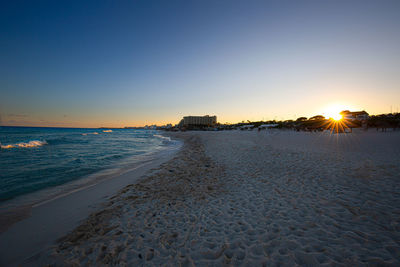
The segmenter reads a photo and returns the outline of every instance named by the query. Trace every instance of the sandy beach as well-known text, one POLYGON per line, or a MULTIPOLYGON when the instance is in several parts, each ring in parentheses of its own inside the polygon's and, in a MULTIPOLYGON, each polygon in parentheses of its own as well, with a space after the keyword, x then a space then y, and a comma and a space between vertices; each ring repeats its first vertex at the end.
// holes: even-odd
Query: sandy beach
POLYGON ((169 134, 174 138, 184 140, 184 145, 173 159, 148 172, 136 183, 127 186, 117 194, 109 199, 103 207, 89 216, 82 224, 63 237, 49 250, 28 260, 24 264, 85 265, 111 265, 126 266, 149 265, 213 265, 233 265, 336 266, 341 265, 400 266, 400 150, 400 132, 355 132, 351 134, 331 135, 327 133, 308 133, 276 130, 270 131, 185 132, 169 134))

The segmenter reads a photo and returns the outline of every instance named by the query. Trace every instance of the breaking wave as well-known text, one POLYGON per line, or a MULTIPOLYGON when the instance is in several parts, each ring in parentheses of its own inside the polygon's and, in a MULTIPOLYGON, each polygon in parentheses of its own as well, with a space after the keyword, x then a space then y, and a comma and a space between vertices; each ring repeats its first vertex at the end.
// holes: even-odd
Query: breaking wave
POLYGON ((94 133, 84 133, 81 135, 85 136, 89 134, 97 135, 100 133, 96 132, 92 132, 94 133))
POLYGON ((169 137, 164 136, 156 134, 155 133, 154 137, 157 137, 162 139, 166 141, 171 141, 171 138, 169 137))
POLYGON ((172 142, 173 144, 173 142, 170 137, 160 135, 156 134, 153 136, 161 139, 161 143, 164 145, 170 145, 172 142))
POLYGON ((46 141, 33 140, 26 143, 24 142, 14 144, 4 145, 0 145, 0 146, 2 149, 19 148, 24 148, 35 147, 42 146, 48 144, 46 141))

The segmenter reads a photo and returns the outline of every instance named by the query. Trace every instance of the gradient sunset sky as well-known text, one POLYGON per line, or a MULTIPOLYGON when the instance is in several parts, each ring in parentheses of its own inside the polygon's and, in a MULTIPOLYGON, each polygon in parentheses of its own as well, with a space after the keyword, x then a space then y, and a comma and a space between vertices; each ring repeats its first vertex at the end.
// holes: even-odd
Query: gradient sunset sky
POLYGON ((0 125, 102 127, 139 126, 149 124, 178 123, 183 115, 217 115, 220 123, 248 120, 293 119, 301 116, 324 115, 333 107, 367 111, 372 114, 395 112, 400 108, 400 1, 220 1, 41 1, 2 1, 0 12, 0 125))

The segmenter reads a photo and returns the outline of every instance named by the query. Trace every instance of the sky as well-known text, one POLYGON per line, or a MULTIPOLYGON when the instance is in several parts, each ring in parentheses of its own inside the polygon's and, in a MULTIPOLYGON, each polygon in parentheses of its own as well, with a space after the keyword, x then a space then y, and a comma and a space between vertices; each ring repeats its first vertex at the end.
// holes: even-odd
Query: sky
POLYGON ((0 13, 0 125, 79 127, 117 127, 177 123, 185 115, 216 115, 220 123, 233 123, 243 121, 296 119, 301 116, 325 115, 333 109, 365 110, 371 114, 395 112, 400 109, 400 1, 350 1, 266 1, 186 1, 41 1, 16 1, 1 2, 0 13))

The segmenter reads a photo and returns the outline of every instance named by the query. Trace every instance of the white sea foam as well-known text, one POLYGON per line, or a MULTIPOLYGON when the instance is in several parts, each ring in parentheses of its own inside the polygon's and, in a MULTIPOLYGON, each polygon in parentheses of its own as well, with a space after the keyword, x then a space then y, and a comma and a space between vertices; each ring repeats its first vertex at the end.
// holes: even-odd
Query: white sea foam
POLYGON ((167 141, 171 141, 171 138, 169 137, 164 136, 155 134, 154 137, 157 137, 167 141))
POLYGON ((0 145, 2 149, 19 148, 24 148, 35 147, 42 146, 48 144, 46 141, 33 140, 26 143, 24 142, 12 144, 6 145, 0 145))
POLYGON ((108 133, 113 131, 111 130, 103 130, 103 132, 107 132, 108 133))
POLYGON ((100 133, 96 132, 92 132, 94 133, 84 133, 81 135, 85 136, 89 134, 97 135, 100 133))

